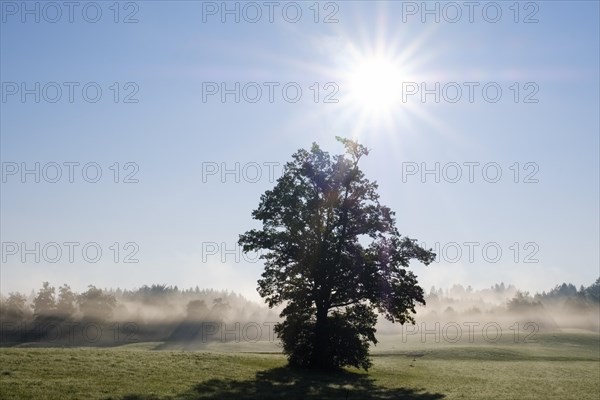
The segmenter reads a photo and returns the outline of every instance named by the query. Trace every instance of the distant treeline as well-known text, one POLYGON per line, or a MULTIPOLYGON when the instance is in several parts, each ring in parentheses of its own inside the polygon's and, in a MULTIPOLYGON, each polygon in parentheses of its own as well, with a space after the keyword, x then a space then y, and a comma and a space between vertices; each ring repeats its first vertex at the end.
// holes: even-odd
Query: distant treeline
MULTIPOLYGON (((135 290, 105 289, 90 286, 82 293, 75 292, 66 284, 56 288, 45 281, 39 290, 27 296, 16 291, 0 298, 0 345, 9 346, 23 343, 64 346, 79 345, 111 346, 139 341, 162 342, 164 347, 174 346, 187 348, 201 346, 215 340, 226 341, 255 340, 272 340, 272 332, 262 332, 261 329, 270 329, 278 319, 278 312, 253 302, 234 292, 195 288, 180 289, 176 286, 159 285, 143 286, 135 290)), ((487 289, 477 290, 459 284, 445 290, 432 287, 425 297, 427 305, 417 310, 417 319, 446 319, 479 316, 486 318, 529 314, 552 321, 552 326, 559 326, 558 314, 563 314, 571 317, 563 327, 598 328, 598 312, 600 305, 600 277, 592 285, 578 288, 569 282, 561 284, 548 291, 533 295, 519 290, 514 285, 496 284, 487 289)))
POLYGON ((492 285, 489 289, 475 290, 470 286, 464 287, 459 284, 454 285, 450 288, 445 290, 432 287, 426 297, 432 300, 446 298, 457 298, 474 297, 478 296, 488 298, 525 297, 523 296, 540 301, 548 301, 574 299, 580 300, 591 304, 600 302, 600 277, 588 287, 581 285, 579 289, 571 283, 563 283, 556 286, 547 292, 537 293, 531 297, 528 292, 519 291, 514 285, 504 285, 504 282, 498 284, 492 285))
POLYGON ((39 290, 29 296, 16 292, 0 297, 0 345, 6 346, 22 343, 50 343, 61 346, 68 345, 104 345, 109 346, 141 341, 166 342, 185 347, 189 344, 200 345, 216 340, 239 340, 244 324, 260 324, 277 321, 277 314, 262 305, 252 302, 233 292, 194 288, 185 289, 164 285, 145 285, 136 290, 102 289, 92 286, 82 293, 77 293, 65 284, 57 289, 45 281, 39 290))
MULTIPOLYGON (((515 286, 502 283, 478 290, 460 285, 454 285, 446 290, 433 287, 425 294, 426 306, 417 308, 417 319, 429 323, 442 322, 466 322, 471 321, 500 323, 510 327, 513 323, 523 323, 534 322, 540 330, 573 329, 581 329, 597 331, 600 329, 600 278, 588 286, 582 286, 578 289, 571 283, 561 283, 548 291, 531 295, 527 292, 518 290, 515 286)), ((386 330, 392 332, 396 328, 385 325, 386 330)))
POLYGON ((600 302, 600 277, 595 282, 586 287, 581 285, 579 289, 574 285, 570 283, 564 283, 557 285, 552 289, 547 292, 537 293, 532 296, 528 292, 520 291, 513 285, 506 285, 503 283, 492 285, 489 289, 473 290, 470 285, 466 288, 459 284, 455 284, 450 288, 445 290, 432 287, 429 292, 425 297, 428 302, 442 302, 446 303, 462 299, 484 299, 489 302, 494 303, 504 302, 506 299, 510 299, 507 304, 509 310, 512 308, 522 306, 526 304, 535 305, 547 304, 554 305, 558 303, 569 304, 573 306, 584 308, 588 306, 598 305, 600 302))
POLYGON ((131 303, 162 308, 168 308, 175 303, 187 302, 187 312, 197 315, 200 309, 205 313, 215 312, 222 313, 230 308, 229 302, 242 303, 250 303, 242 296, 232 292, 207 289, 192 288, 185 290, 181 290, 176 287, 161 285, 145 285, 135 290, 109 289, 100 289, 90 285, 86 291, 80 294, 75 292, 67 285, 60 286, 58 290, 45 281, 39 290, 28 297, 18 292, 9 293, 8 297, 0 296, 0 319, 5 320, 20 320, 30 318, 44 318, 49 317, 100 320, 107 320, 113 317, 113 313, 119 310, 118 306, 131 303), (212 304, 206 304, 210 298, 212 304))

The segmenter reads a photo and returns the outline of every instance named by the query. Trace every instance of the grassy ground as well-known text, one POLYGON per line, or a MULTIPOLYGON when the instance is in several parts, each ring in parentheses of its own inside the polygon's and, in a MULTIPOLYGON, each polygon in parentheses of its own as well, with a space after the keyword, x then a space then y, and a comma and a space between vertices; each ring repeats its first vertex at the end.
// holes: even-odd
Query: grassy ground
POLYGON ((539 334, 536 343, 516 343, 508 341, 493 343, 403 343, 394 338, 384 338, 373 354, 373 367, 369 372, 350 370, 337 373, 322 373, 291 370, 285 367, 285 358, 279 354, 267 353, 215 352, 232 346, 224 344, 212 351, 185 352, 179 351, 152 351, 158 344, 146 343, 106 349, 88 348, 60 349, 28 348, 0 348, 0 399, 297 399, 532 399, 597 399, 600 392, 600 348, 598 335, 586 333, 539 334))

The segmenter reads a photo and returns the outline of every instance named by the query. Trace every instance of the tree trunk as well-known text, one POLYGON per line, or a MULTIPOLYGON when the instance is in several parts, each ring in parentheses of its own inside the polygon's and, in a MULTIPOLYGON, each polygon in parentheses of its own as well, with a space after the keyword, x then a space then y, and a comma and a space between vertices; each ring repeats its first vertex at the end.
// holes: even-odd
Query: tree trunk
POLYGON ((331 367, 332 363, 330 357, 330 350, 328 344, 328 330, 327 317, 328 311, 326 307, 320 304, 317 309, 316 318, 314 344, 314 351, 312 357, 312 367, 326 369, 331 367))

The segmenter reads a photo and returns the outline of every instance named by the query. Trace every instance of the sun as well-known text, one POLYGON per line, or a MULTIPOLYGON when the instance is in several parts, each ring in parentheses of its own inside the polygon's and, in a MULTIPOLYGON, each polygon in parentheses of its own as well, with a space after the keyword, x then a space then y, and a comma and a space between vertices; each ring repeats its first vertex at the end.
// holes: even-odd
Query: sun
POLYGON ((398 126, 410 124, 414 113, 419 113, 414 104, 408 104, 403 97, 403 86, 405 82, 413 82, 418 79, 414 72, 415 64, 415 58, 410 56, 410 52, 402 52, 395 46, 386 46, 380 44, 371 48, 349 45, 340 65, 341 77, 340 90, 346 118, 355 121, 353 128, 355 132, 380 130, 390 131, 397 130, 398 126))
POLYGON ((348 100, 361 110, 369 114, 385 114, 393 111, 393 109, 401 105, 401 87, 403 75, 401 65, 390 58, 379 56, 374 56, 358 60, 350 69, 346 80, 348 100))
MULTIPOLYGON (((418 33, 410 34, 403 30, 388 30, 386 24, 382 22, 377 30, 371 31, 362 26, 347 33, 344 28, 330 37, 324 37, 319 48, 328 54, 327 63, 322 63, 321 58, 313 64, 299 63, 299 67, 309 68, 335 89, 334 99, 335 106, 321 107, 315 112, 310 113, 310 120, 326 120, 331 126, 356 140, 386 138, 396 141, 409 141, 416 137, 420 141, 419 133, 422 129, 423 123, 437 130, 448 130, 421 100, 422 97, 414 89, 423 87, 423 82, 437 82, 445 77, 445 71, 434 68, 433 64, 440 50, 427 42, 434 29, 426 29, 418 33)), ((306 123, 306 115, 302 115, 299 123, 306 123)), ((386 13, 377 18, 381 21, 386 21, 386 13)))

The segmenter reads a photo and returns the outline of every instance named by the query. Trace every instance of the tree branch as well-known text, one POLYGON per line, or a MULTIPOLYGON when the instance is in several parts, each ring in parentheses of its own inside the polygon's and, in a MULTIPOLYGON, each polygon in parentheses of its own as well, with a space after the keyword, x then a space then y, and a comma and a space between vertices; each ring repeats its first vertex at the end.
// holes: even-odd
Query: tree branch
POLYGON ((333 308, 337 308, 346 306, 358 303, 361 301, 359 300, 353 300, 345 303, 335 304, 329 306, 329 309, 333 308))

